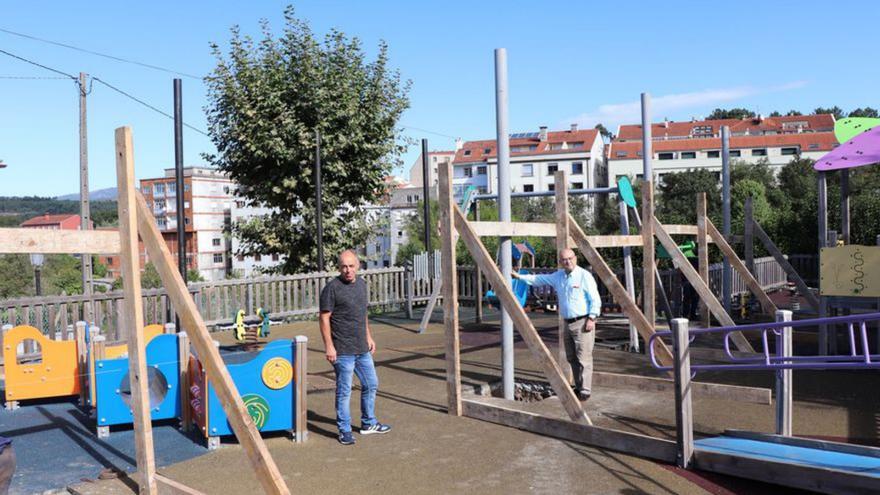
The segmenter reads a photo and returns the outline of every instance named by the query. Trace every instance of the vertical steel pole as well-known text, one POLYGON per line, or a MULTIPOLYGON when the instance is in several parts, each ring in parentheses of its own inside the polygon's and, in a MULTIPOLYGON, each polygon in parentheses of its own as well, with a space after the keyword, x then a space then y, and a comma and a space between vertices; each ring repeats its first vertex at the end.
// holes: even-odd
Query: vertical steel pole
MULTIPOLYGON (((723 234, 728 242, 730 242, 731 228, 731 196, 730 173, 730 131, 728 126, 722 126, 721 131, 722 153, 722 196, 723 234)), ((725 255, 723 263, 722 282, 722 299, 725 310, 729 315, 731 313, 732 283, 732 274, 730 262, 725 255)))
MULTIPOLYGON (((79 140, 80 162, 80 210, 81 230, 91 230, 90 199, 88 173, 88 145, 87 122, 87 93, 86 86, 88 78, 88 74, 80 72, 78 81, 79 95, 79 140)), ((88 298, 83 307, 83 317, 87 322, 91 322, 94 314, 93 302, 90 297, 92 293, 92 262, 91 253, 81 253, 81 259, 83 294, 88 298)))
POLYGON ((423 190, 423 206, 424 240, 425 249, 428 254, 428 264, 431 275, 431 278, 435 278, 434 271, 434 262, 433 249, 431 248, 430 219, 430 205, 429 172, 428 147, 428 143, 427 139, 421 139, 422 153, 423 190))
MULTIPOLYGON (((498 191, 499 221, 504 222, 511 222, 510 157, 508 123, 508 100, 507 55, 506 48, 495 49, 496 107, 497 146, 498 170, 498 191)), ((511 401, 514 397, 514 340, 512 319, 507 311, 502 310, 502 375, 503 397, 511 401)), ((507 284, 511 286, 512 258, 512 245, 510 237, 501 237, 499 258, 503 278, 507 284)))
MULTIPOLYGON (((828 246, 828 214, 827 210, 828 206, 827 195, 827 173, 820 171, 818 174, 818 251, 821 255, 821 249, 828 246)), ((827 325, 819 325, 819 335, 818 350, 820 355, 827 355, 829 339, 827 325)), ((820 305, 819 310, 819 318, 827 317, 828 309, 827 297, 821 295, 820 289, 819 301, 820 305)))
POLYGON ((850 187, 849 183, 850 173, 849 169, 842 169, 840 172, 840 184, 841 190, 840 201, 841 233, 844 244, 849 246, 850 242, 850 187))
MULTIPOLYGON (((174 78, 173 83, 174 113, 175 178, 176 196, 175 200, 176 204, 178 259, 179 271, 186 285, 187 282, 186 246, 185 227, 184 190, 183 129, 182 106, 182 82, 181 78, 174 78)), ((175 324, 178 331, 182 332, 179 318, 175 312, 175 324)))
MULTIPOLYGON (((792 369, 776 370, 776 435, 792 436, 792 409, 793 405, 792 369)), ((787 358, 792 357, 792 327, 783 327, 781 335, 776 337, 777 355, 787 358)), ((775 316, 775 322, 792 321, 792 312, 788 310, 777 310, 775 316)))
POLYGON ((651 98, 649 93, 641 93, 641 100, 642 137, 643 181, 650 181, 653 185, 652 152, 652 134, 650 108, 651 98))
MULTIPOLYGON (((635 290, 634 277, 631 253, 631 247, 625 246, 623 249, 625 280, 627 292, 634 302, 635 300, 635 290)), ((619 201, 619 210, 621 235, 629 235, 630 231, 629 226, 628 207, 623 201, 619 201)), ((630 321, 629 326, 630 352, 639 353, 639 337, 635 327, 630 321)))
POLYGON ((316 210, 317 248, 317 271, 325 271, 323 244, 322 200, 321 165, 321 135, 319 130, 315 130, 316 140, 315 167, 315 180, 316 210))

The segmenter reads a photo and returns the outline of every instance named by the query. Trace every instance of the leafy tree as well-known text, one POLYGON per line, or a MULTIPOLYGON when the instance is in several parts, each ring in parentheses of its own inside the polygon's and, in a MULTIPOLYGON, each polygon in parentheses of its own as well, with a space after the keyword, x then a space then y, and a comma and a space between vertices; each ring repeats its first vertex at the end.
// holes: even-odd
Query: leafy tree
POLYGON ((790 110, 784 115, 789 116, 799 116, 803 115, 800 111, 794 110, 790 110))
POLYGON ((725 109, 717 108, 707 117, 707 120, 734 119, 751 118, 756 117, 755 112, 744 108, 725 109))
POLYGON ((49 295, 65 295, 82 294, 82 271, 80 259, 71 255, 52 255, 46 256, 42 271, 42 293, 49 295))
POLYGON ((610 141, 614 139, 615 135, 610 131, 601 123, 597 123, 594 128, 598 130, 603 138, 610 141))
POLYGON ((369 61, 359 40, 332 29, 321 42, 305 22, 295 17, 293 7, 286 7, 284 33, 273 37, 267 22, 263 21, 263 38, 256 42, 233 26, 228 55, 224 57, 216 43, 212 47, 218 64, 206 80, 208 88, 207 114, 210 135, 218 153, 207 157, 211 163, 228 173, 248 200, 276 209, 253 223, 234 225, 231 231, 242 240, 238 254, 282 254, 287 260, 277 268, 285 273, 316 269, 314 156, 316 130, 321 134, 322 185, 324 248, 329 253, 361 244, 371 232, 365 222, 365 204, 377 201, 385 192, 385 179, 405 149, 396 124, 408 105, 409 82, 402 82, 399 73, 389 68, 388 45, 380 42, 375 60, 369 61))
POLYGON ((696 220, 695 213, 696 195, 701 192, 705 192, 707 196, 707 214, 713 218, 720 218, 721 207, 720 188, 720 182, 715 173, 704 169, 693 169, 686 172, 668 174, 664 175, 663 180, 657 187, 657 196, 655 200, 655 213, 663 223, 676 224, 694 224, 696 220))
POLYGON ((774 111, 769 114, 769 117, 780 117, 783 115, 778 111, 774 111))
POLYGON ((832 114, 835 118, 837 120, 844 118, 845 114, 843 110, 837 106, 828 108, 822 107, 815 108, 813 112, 814 115, 825 114, 832 114))
POLYGON ((876 118, 880 117, 880 114, 878 114, 878 110, 871 107, 867 107, 863 108, 858 108, 854 110, 849 113, 848 117, 863 117, 876 118))
POLYGON ((32 295, 34 290, 34 282, 33 269, 27 255, 19 254, 0 255, 0 299, 5 299, 21 297, 32 295))

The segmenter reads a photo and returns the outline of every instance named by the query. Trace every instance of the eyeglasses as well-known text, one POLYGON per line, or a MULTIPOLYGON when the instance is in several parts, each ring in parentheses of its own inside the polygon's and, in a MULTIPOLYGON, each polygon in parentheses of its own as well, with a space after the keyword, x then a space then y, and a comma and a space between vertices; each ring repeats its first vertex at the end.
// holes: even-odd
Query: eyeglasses
POLYGON ((568 257, 564 258, 561 258, 561 261, 575 261, 576 259, 576 257, 568 257))

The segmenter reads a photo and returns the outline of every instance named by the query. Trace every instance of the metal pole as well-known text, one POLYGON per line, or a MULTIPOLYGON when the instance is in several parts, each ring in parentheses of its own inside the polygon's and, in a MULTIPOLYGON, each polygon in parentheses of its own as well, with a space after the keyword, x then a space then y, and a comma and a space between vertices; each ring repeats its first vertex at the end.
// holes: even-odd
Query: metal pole
MULTIPOLYGON (((722 196, 723 234, 728 243, 731 235, 731 207, 730 162, 730 131, 728 126, 722 126, 721 131, 722 153, 722 196)), ((723 261, 722 284, 722 299, 725 310, 729 315, 731 312, 731 307, 732 275, 731 266, 728 258, 725 255, 723 261)))
POLYGON ((850 173, 849 169, 842 169, 840 172, 840 182, 841 192, 840 199, 841 233, 844 244, 849 246, 850 242, 850 187, 849 183, 850 173))
MULTIPOLYGON (((635 289, 633 268, 631 254, 631 247, 625 246, 623 250, 625 278, 627 292, 634 302, 635 300, 635 289)), ((623 201, 619 201, 620 226, 622 235, 629 235, 630 231, 629 226, 628 211, 628 207, 623 201)), ((630 352, 639 353, 639 337, 635 326, 630 321, 629 326, 630 352)))
MULTIPOLYGON (((828 205, 827 196, 827 176, 826 172, 819 171, 818 175, 818 251, 821 255, 821 249, 827 246, 828 234, 828 218, 827 209, 828 205)), ((828 351, 828 325, 819 325, 819 339, 818 346, 819 355, 827 355, 828 351)), ((828 309, 827 297, 821 295, 821 283, 820 281, 819 310, 819 318, 823 318, 827 317, 828 309)))
POLYGON ((42 296, 41 283, 41 267, 37 266, 34 268, 35 286, 35 296, 42 296))
POLYGON ((651 98, 649 93, 641 93, 641 100, 642 136, 643 177, 643 181, 653 181, 652 158, 652 135, 650 109, 651 98))
MULTIPOLYGON (((510 173, 510 159, 508 121, 508 98, 507 57, 506 48, 495 49, 496 105, 497 145, 498 167, 498 187, 499 221, 504 222, 511 222, 510 173)), ((502 310, 501 326, 502 342, 502 375, 503 397, 508 400, 514 400, 514 340, 512 319, 506 311, 502 310)), ((503 278, 509 287, 511 284, 512 260, 512 246, 510 237, 501 237, 499 259, 503 278)))
MULTIPOLYGON (((179 270, 185 285, 187 282, 186 245, 185 231, 184 190, 183 129, 182 106, 182 80, 176 77, 173 81, 174 115, 174 124, 175 168, 176 206, 178 257, 179 270)), ((175 311, 175 327, 182 332, 179 318, 175 311)))
MULTIPOLYGON (((792 369, 776 370, 776 435, 792 436, 792 369)), ((783 327, 781 335, 776 337, 777 355, 788 358, 792 356, 792 327, 783 327)), ((777 310, 775 316, 775 322, 792 321, 792 312, 788 310, 777 310)))
MULTIPOLYGON (((88 74, 80 72, 79 77, 79 139, 80 161, 80 210, 81 230, 91 230, 89 187, 88 176, 88 146, 87 123, 87 94, 86 87, 88 74)), ((88 297, 88 302, 83 305, 84 319, 91 322, 94 313, 93 302, 90 297, 92 293, 92 262, 91 253, 81 253, 81 259, 83 294, 88 297)))
POLYGON ((316 209, 317 247, 317 267, 318 271, 325 271, 323 245, 323 233, 322 210, 322 198, 321 194, 322 190, 321 179, 321 135, 319 130, 315 130, 316 140, 315 167, 316 209))
POLYGON ((429 169, 428 150, 428 143, 427 139, 421 139, 422 153, 423 190, 423 206, 424 240, 425 249, 428 254, 428 265, 431 272, 431 278, 434 278, 434 261, 433 250, 431 246, 430 221, 429 169))

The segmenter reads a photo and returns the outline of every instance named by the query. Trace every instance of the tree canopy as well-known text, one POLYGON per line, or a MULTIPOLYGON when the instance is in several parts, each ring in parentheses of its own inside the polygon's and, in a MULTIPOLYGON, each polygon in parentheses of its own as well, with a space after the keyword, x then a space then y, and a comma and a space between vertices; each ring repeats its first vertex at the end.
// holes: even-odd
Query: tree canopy
POLYGON ((218 64, 207 78, 209 131, 218 153, 207 158, 239 185, 239 194, 254 204, 274 208, 272 213, 232 227, 232 233, 242 240, 238 255, 281 254, 287 259, 277 270, 287 273, 317 269, 315 233, 316 186, 314 174, 317 131, 321 133, 321 161, 324 243, 328 261, 337 250, 359 246, 368 236, 364 206, 379 199, 385 192, 385 179, 405 149, 397 124, 401 114, 409 105, 409 82, 402 82, 399 73, 389 67, 388 45, 380 41, 374 60, 368 60, 360 40, 333 29, 321 41, 305 21, 296 18, 292 7, 286 8, 284 31, 276 38, 264 20, 262 39, 255 41, 234 27, 226 56, 216 44, 212 46, 218 64))

